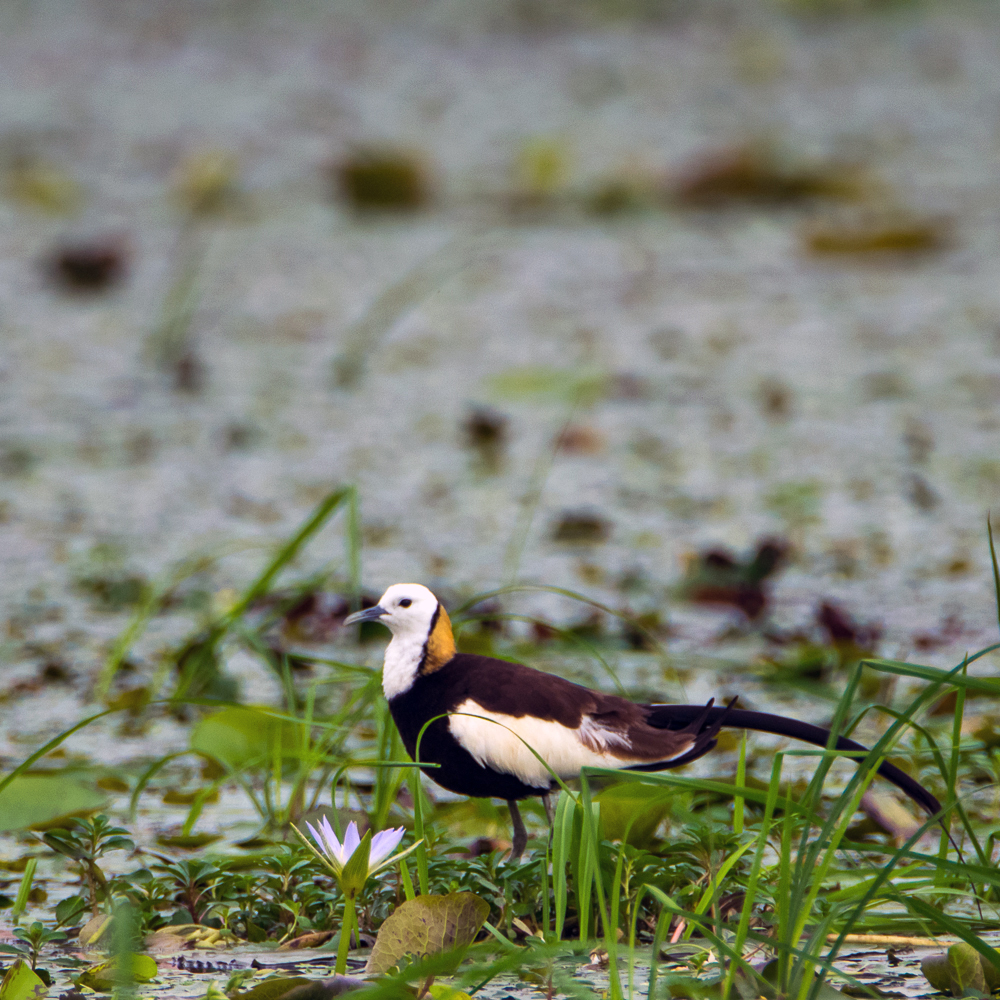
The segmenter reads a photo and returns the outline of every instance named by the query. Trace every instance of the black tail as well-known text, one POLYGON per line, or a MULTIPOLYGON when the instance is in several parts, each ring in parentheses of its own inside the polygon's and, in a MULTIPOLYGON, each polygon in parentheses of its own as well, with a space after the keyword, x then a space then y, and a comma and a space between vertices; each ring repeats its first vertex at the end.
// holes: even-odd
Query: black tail
MULTIPOLYGON (((714 697, 703 707, 691 706, 699 710, 687 725, 676 727, 689 730, 695 734, 695 740, 691 747, 682 754, 667 761, 644 765, 635 765, 626 769, 641 771, 655 771, 676 768, 697 759, 706 754, 716 746, 719 729, 728 724, 728 719, 737 700, 735 696, 725 708, 714 709, 714 697)), ((657 728, 675 728, 660 726, 655 722, 650 723, 657 728)))
MULTIPOLYGON (((753 730, 793 738, 822 747, 829 746, 830 731, 801 721, 771 714, 733 708, 735 699, 726 708, 714 708, 711 700, 707 706, 679 705, 650 705, 647 720, 654 727, 668 729, 683 729, 698 722, 708 735, 709 745, 695 753, 702 743, 700 734, 693 748, 679 758, 656 765, 642 765, 634 770, 660 770, 675 767, 701 756, 715 745, 715 737, 720 727, 753 730)), ((940 802, 924 787, 900 769, 884 761, 877 771, 880 775, 898 787, 932 816, 943 811, 940 802)), ((834 746, 838 750, 868 753, 869 748, 845 737, 838 736, 834 746)))

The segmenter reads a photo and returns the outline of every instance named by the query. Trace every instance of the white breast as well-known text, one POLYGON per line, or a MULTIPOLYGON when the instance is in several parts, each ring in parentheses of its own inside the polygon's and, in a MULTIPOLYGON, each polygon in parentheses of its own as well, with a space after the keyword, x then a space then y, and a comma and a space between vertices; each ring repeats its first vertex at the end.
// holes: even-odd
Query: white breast
POLYGON ((416 678, 427 635, 421 636, 410 634, 395 634, 386 649, 383 670, 383 690, 386 698, 390 699, 409 690, 416 678))
POLYGON ((488 711, 469 698, 460 705, 449 719, 449 728, 456 740, 481 764, 499 772, 512 774, 528 785, 547 789, 551 779, 549 772, 528 748, 529 745, 561 779, 576 777, 584 765, 619 769, 641 761, 637 759, 624 759, 606 751, 612 745, 628 748, 630 742, 622 735, 600 727, 586 716, 578 728, 569 728, 559 723, 530 716, 516 717, 488 711))

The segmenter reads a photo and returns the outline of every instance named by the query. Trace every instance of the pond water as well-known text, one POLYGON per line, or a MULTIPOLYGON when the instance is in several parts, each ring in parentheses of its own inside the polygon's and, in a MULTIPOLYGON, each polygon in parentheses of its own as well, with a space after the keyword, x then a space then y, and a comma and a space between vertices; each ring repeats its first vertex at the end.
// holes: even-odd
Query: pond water
MULTIPOLYGON (((451 594, 488 588, 513 576, 581 589, 617 607, 627 577, 636 603, 659 606, 694 643, 713 633, 667 602, 685 555, 713 543, 745 550, 766 533, 790 537, 797 551, 774 596, 777 621, 799 625, 820 596, 837 598, 862 619, 882 623, 889 652, 911 652, 915 636, 952 621, 932 658, 946 663, 993 633, 985 514, 999 494, 1000 306, 995 278, 997 130, 989 123, 1000 85, 995 18, 981 4, 900 5, 891 12, 819 17, 771 3, 557 7, 431 3, 404 16, 391 4, 131 4, 78 3, 53 18, 28 4, 4 11, 0 128, 10 174, 0 244, 4 336, 1 476, 7 661, 13 666, 61 655, 86 672, 120 624, 79 581, 163 574, 176 560, 236 543, 212 580, 217 587, 243 583, 262 558, 257 548, 285 536, 328 488, 351 481, 361 490, 366 586, 416 578, 451 594), (808 254, 802 231, 830 210, 812 203, 676 209, 655 200, 630 215, 592 216, 579 205, 608 176, 667 192, 707 156, 769 141, 782 162, 864 170, 866 212, 889 203, 922 219, 944 219, 950 236, 925 254, 808 254), (421 159, 435 198, 416 215, 362 220, 332 197, 328 166, 368 144, 392 144, 421 159), (107 293, 62 293, 41 263, 75 241, 109 243, 121 252, 124 275, 107 293), (192 227, 172 193, 206 152, 229 153, 235 204, 192 227), (188 266, 197 274, 183 313, 189 382, 156 365, 188 266), (466 444, 466 418, 478 406, 508 421, 493 465, 466 444), (601 522, 594 538, 557 532, 561 516, 585 512, 601 522), (48 187, 24 165, 47 169, 76 192, 61 203, 48 187), (336 361, 360 357, 355 381, 338 386, 336 361), (511 208, 526 190, 542 200, 532 212, 511 208), (526 497, 537 497, 518 561, 526 497)), ((305 569, 340 557, 340 537, 331 530, 309 551, 305 569)), ((560 618, 574 610, 558 598, 534 597, 534 607, 560 618)))
MULTIPOLYGON (((290 952, 243 945, 225 951, 187 952, 158 956, 158 973, 155 979, 139 987, 142 996, 162 998, 177 997, 204 997, 210 986, 224 987, 230 976, 242 970, 256 970, 254 976, 243 985, 247 989, 272 976, 320 979, 334 975, 335 953, 331 950, 308 949, 290 952)), ((836 963, 837 968, 859 982, 893 997, 925 997, 932 993, 919 969, 922 959, 941 950, 929 947, 848 945, 836 963)), ((546 985, 505 973, 495 978, 477 993, 486 1000, 547 995, 546 985)), ((578 985, 591 988, 597 996, 607 995, 609 971, 583 960, 559 962, 557 972, 573 978, 578 985)), ((69 974, 77 972, 68 963, 62 971, 56 963, 50 963, 54 989, 73 989, 69 974)), ((635 996, 645 996, 648 986, 648 964, 637 963, 633 970, 632 985, 635 996)), ((347 975, 362 976, 368 952, 355 952, 349 960, 347 975)), ((681 969, 666 956, 659 970, 660 977, 681 969)), ((623 961, 620 965, 623 986, 627 981, 627 964, 623 961)), ((77 960, 92 961, 95 954, 78 953, 77 960)))
MULTIPOLYGON (((190 602, 156 618, 131 653, 131 684, 156 675, 158 654, 189 636, 209 603, 246 584, 325 493, 347 482, 360 490, 365 589, 419 579, 450 601, 518 579, 572 588, 612 607, 659 614, 673 670, 647 655, 616 653, 612 664, 629 685, 695 701, 725 692, 774 699, 747 668, 768 644, 735 610, 694 608, 677 596, 687 559, 711 546, 747 553, 767 535, 786 539, 792 555, 770 594, 769 628, 810 631, 824 599, 880 632, 879 652, 947 667, 996 636, 985 514, 1000 496, 1000 294, 997 282, 1000 23, 980 2, 866 5, 760 2, 510 3, 171 3, 79 0, 52 10, 22 2, 0 10, 0 332, 0 522, 3 688, 0 760, 11 765, 92 707, 95 677, 145 581, 164 579, 182 559, 211 554, 190 602), (402 150, 427 178, 428 202, 412 214, 360 215, 338 198, 332 167, 368 147, 402 150), (770 196, 683 197, 698 178, 739 158, 855 191, 848 200, 770 196), (909 231, 910 252, 820 252, 875 227, 909 231), (224 195, 212 212, 191 205, 214 182, 224 195), (80 277, 79 248, 104 277, 80 277)), ((188 746, 188 726, 160 717, 130 736, 110 721, 73 737, 69 757, 119 768, 188 746)), ((304 552, 291 574, 347 573, 339 520, 304 552)), ((586 613, 556 594, 506 598, 503 609, 574 623, 586 613)), ((246 656, 228 664, 249 701, 276 703, 280 684, 246 656)), ((250 824, 245 801, 234 794, 206 815, 211 824, 250 824)), ((539 654, 548 666, 603 682, 598 669, 539 654)), ((810 718, 829 711, 819 700, 781 695, 810 718)), ((166 818, 157 805, 139 816, 150 837, 166 818)))

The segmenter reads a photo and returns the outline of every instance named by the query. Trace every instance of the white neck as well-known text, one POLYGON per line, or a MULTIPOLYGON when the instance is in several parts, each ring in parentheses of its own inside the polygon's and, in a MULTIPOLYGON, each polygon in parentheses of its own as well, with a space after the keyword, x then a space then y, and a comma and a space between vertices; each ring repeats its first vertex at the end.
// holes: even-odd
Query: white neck
POLYGON ((388 700, 409 690, 416 678, 426 639, 414 633, 407 634, 395 634, 386 649, 383 670, 383 690, 388 700))

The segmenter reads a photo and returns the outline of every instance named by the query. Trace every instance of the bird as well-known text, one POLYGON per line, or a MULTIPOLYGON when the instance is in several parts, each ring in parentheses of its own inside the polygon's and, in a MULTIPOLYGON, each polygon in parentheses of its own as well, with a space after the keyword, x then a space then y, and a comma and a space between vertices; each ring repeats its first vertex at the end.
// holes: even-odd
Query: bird
MULTIPOLYGON (((472 797, 498 798, 507 801, 513 830, 510 860, 519 859, 527 844, 527 834, 517 803, 525 798, 541 797, 549 814, 553 772, 563 780, 577 777, 585 767, 651 771, 680 767, 713 750, 721 727, 778 734, 823 747, 830 745, 831 731, 795 719, 735 708, 736 698, 726 705, 641 704, 616 695, 599 692, 522 664, 458 651, 447 610, 430 590, 421 584, 400 583, 389 586, 376 605, 348 616, 343 625, 377 621, 389 629, 392 637, 385 651, 382 684, 391 714, 407 751, 414 762, 434 764, 427 775, 446 790, 472 797)), ((941 813, 941 803, 919 783, 894 765, 883 762, 877 771, 932 815, 941 813)), ((833 745, 837 750, 867 753, 869 748, 839 735, 833 745)))

